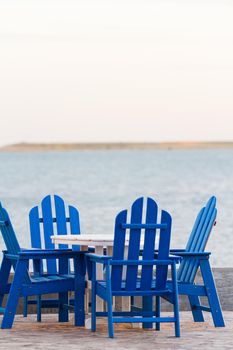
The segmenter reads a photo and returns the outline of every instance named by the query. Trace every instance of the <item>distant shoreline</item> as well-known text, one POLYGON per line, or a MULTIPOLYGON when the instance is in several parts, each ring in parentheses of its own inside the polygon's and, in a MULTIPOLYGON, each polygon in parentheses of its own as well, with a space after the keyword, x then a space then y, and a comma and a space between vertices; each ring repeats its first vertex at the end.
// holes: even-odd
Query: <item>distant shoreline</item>
POLYGON ((137 142, 133 143, 92 143, 21 143, 4 146, 0 147, 0 152, 28 152, 51 151, 65 151, 63 152, 79 150, 77 151, 100 150, 159 150, 198 149, 229 149, 233 148, 233 141, 231 142, 169 142, 147 143, 141 143, 137 142))

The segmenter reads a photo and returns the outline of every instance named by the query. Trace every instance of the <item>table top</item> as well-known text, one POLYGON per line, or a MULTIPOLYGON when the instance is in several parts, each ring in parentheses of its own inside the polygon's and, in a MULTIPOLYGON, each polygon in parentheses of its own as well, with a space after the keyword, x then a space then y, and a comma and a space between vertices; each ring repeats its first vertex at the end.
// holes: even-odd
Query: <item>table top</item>
MULTIPOLYGON (((109 246, 113 246, 114 236, 113 234, 81 234, 79 235, 57 235, 51 236, 52 242, 56 244, 67 244, 85 246, 105 246, 105 247, 109 246)), ((126 239, 126 246, 128 241, 126 239)))

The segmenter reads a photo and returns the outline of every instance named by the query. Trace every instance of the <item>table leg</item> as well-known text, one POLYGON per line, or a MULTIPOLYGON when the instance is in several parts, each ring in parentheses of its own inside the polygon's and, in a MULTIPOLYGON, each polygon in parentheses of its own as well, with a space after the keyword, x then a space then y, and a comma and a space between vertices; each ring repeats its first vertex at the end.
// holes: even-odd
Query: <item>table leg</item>
MULTIPOLYGON (((89 310, 89 293, 90 295, 89 290, 89 283, 87 274, 86 273, 87 287, 85 291, 85 313, 88 314, 89 310)), ((83 251, 88 251, 88 246, 80 246, 80 250, 83 251)))
MULTIPOLYGON (((104 279, 104 275, 103 266, 102 264, 97 264, 96 271, 96 279, 98 280, 102 280, 104 279)), ((102 299, 100 299, 97 295, 96 306, 96 310, 99 311, 104 311, 104 303, 102 299)), ((95 249, 95 254, 99 255, 103 255, 103 246, 96 246, 95 249)))

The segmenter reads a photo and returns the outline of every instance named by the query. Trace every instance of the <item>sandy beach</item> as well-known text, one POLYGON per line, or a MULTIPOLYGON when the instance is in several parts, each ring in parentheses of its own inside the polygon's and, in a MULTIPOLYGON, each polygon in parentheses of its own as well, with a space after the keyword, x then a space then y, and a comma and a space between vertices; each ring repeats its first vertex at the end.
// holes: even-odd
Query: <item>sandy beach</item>
POLYGON ((165 149, 169 150, 182 149, 222 149, 233 148, 233 142, 176 142, 142 143, 125 143, 120 143, 19 143, 0 147, 0 152, 19 152, 54 151, 72 151, 77 150, 81 151, 90 150, 156 150, 165 149))

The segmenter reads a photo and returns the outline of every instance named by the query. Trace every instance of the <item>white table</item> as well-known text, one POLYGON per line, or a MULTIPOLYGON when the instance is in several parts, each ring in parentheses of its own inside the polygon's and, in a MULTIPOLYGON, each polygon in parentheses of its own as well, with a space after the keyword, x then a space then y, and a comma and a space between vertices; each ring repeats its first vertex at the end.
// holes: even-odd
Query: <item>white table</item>
MULTIPOLYGON (((113 235, 103 235, 97 234, 99 235, 93 234, 94 235, 88 234, 81 234, 79 235, 57 235, 51 236, 52 241, 55 245, 56 244, 79 245, 81 250, 85 251, 86 250, 90 247, 94 247, 95 249, 95 254, 102 255, 103 255, 104 249, 105 247, 107 250, 107 254, 111 256, 112 254, 113 242, 114 238, 113 235)), ((97 269, 97 279, 101 279, 103 276, 101 269, 97 269)), ((128 242, 126 239, 126 246, 128 242)))
MULTIPOLYGON (((51 236, 52 242, 56 244, 79 245, 81 250, 86 251, 90 247, 95 247, 95 254, 103 255, 105 247, 107 250, 107 255, 112 256, 114 239, 114 235, 98 234, 82 234, 78 235, 57 235, 51 236)), ((103 267, 101 264, 97 264, 96 275, 97 279, 103 279, 104 275, 103 271, 103 267)), ((104 307, 104 303, 103 303, 102 299, 97 298, 97 311, 103 311, 104 307)), ((128 299, 124 305, 122 300, 122 306, 125 310, 129 308, 129 301, 128 299)), ((87 292, 86 308, 86 312, 88 309, 88 305, 89 297, 87 292)), ((129 241, 126 238, 125 244, 127 248, 129 241)))

